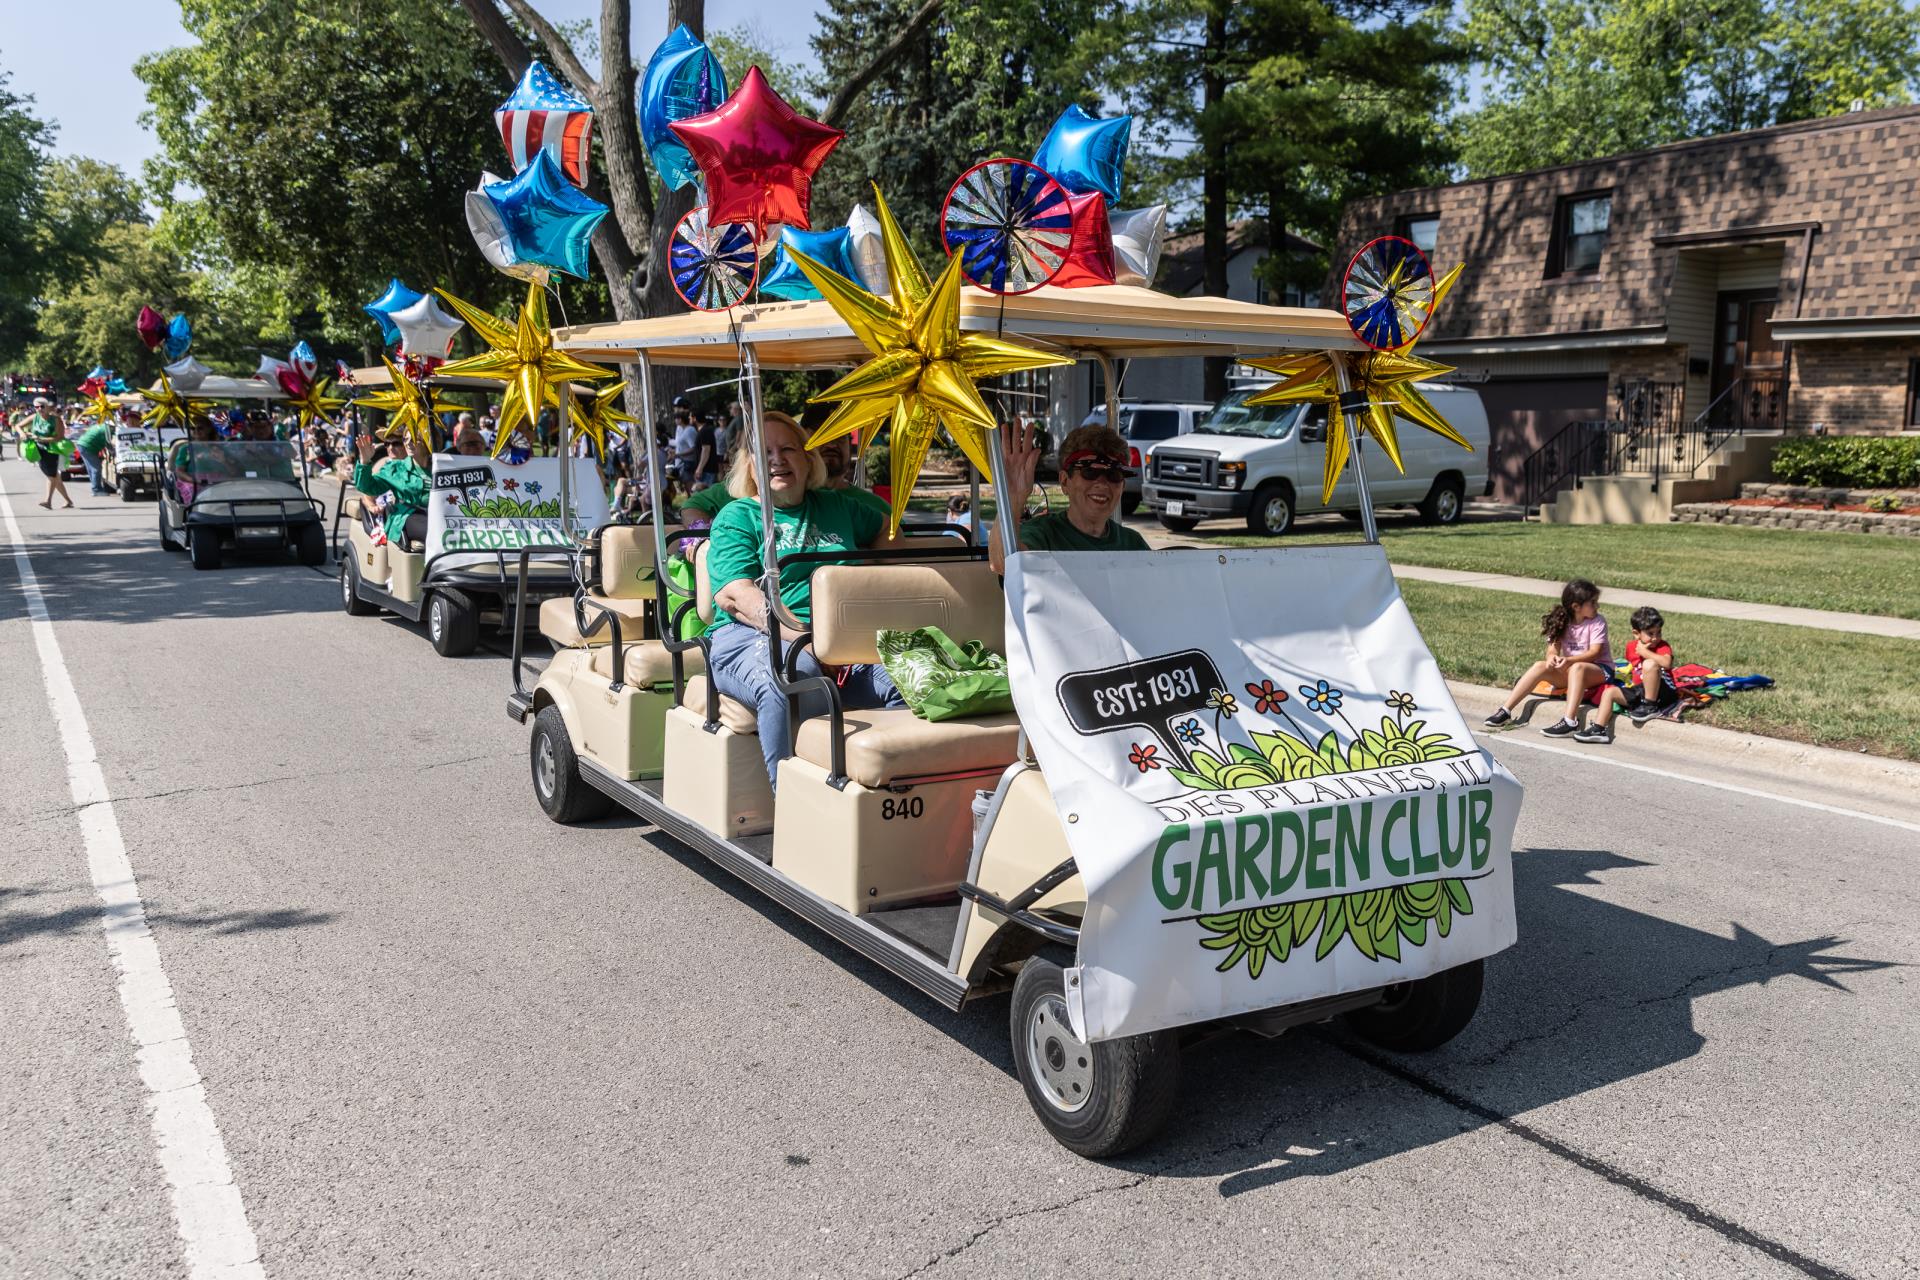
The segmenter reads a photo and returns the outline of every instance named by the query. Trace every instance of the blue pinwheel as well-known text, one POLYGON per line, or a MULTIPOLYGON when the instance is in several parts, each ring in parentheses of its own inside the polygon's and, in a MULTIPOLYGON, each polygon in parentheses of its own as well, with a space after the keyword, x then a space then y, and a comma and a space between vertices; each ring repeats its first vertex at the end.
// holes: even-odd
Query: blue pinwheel
POLYGON ((994 293, 1017 294, 1036 290, 1055 277, 1066 260, 1073 241, 1072 214, 1066 191, 1043 170, 1025 161, 1004 158, 983 162, 966 171, 950 188, 942 213, 943 238, 948 254, 960 254, 962 271, 971 282, 994 293))
POLYGON ((1410 241, 1394 235, 1371 240, 1353 259, 1345 276, 1343 309, 1353 333, 1376 350, 1394 350, 1413 342, 1425 327, 1434 305, 1435 281, 1425 255, 1410 241))

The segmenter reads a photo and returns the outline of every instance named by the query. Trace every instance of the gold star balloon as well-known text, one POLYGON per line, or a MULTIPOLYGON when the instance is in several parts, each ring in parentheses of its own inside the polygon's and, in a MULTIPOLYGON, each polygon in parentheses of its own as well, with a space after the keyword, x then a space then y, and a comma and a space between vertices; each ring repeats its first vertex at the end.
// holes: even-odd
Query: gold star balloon
POLYGON ((571 406, 571 419, 577 434, 593 440, 597 448, 597 456, 604 462, 607 456, 609 435, 623 437, 627 434, 620 424, 632 424, 638 421, 622 408, 622 395, 628 383, 623 380, 584 399, 575 398, 571 406))
POLYGON ((493 456, 504 453, 514 428, 523 420, 534 425, 543 406, 560 406, 559 386, 571 380, 599 380, 617 376, 610 370, 589 364, 553 347, 544 293, 538 283, 530 283, 527 300, 513 326, 441 290, 435 290, 474 330, 490 348, 484 353, 442 365, 439 374, 473 376, 496 380, 505 384, 493 456))
POLYGON ((403 432, 420 440, 431 450, 432 446, 432 428, 440 413, 458 408, 440 398, 424 382, 416 383, 389 359, 382 357, 390 376, 389 389, 363 394, 358 401, 363 407, 385 411, 389 417, 388 436, 403 432))
POLYGON ((995 418, 978 391, 977 380, 1019 371, 1072 364, 1072 360, 986 335, 960 332, 960 304, 964 281, 959 256, 951 257, 937 280, 931 281, 918 263, 876 186, 874 190, 883 248, 894 293, 885 299, 790 247, 791 258, 873 357, 810 400, 839 405, 806 442, 809 449, 859 430, 864 441, 886 421, 890 434, 892 509, 890 531, 896 534, 936 431, 941 427, 984 476, 991 473, 984 432, 995 428, 995 418))
MULTIPOLYGON (((1392 349, 1351 352, 1321 352, 1243 360, 1246 365, 1280 375, 1280 381, 1248 399, 1248 406, 1318 402, 1326 405, 1328 418, 1323 475, 1323 503, 1330 501, 1340 475, 1350 460, 1352 447, 1346 417, 1341 411, 1334 361, 1344 362, 1352 390, 1365 395, 1366 407, 1358 414, 1362 431, 1376 439, 1398 471, 1405 472, 1396 433, 1395 416, 1403 417, 1472 451, 1471 443, 1445 420, 1413 383, 1453 371, 1451 367, 1413 355, 1414 340, 1392 349)), ((1457 265, 1435 284, 1429 311, 1437 308, 1464 268, 1457 265)))
POLYGON ((116 419, 116 410, 102 381, 96 389, 87 395, 89 410, 100 422, 111 424, 116 419))
POLYGON ((173 425, 185 431, 195 421, 208 421, 216 406, 213 401, 187 398, 175 390, 163 371, 154 386, 141 393, 150 406, 143 415, 143 425, 158 430, 173 425))
POLYGON ((299 395, 288 395, 287 402, 296 412, 299 428, 303 432, 307 431, 316 419, 330 426, 337 426, 333 413, 343 407, 347 401, 325 394, 333 384, 324 380, 307 381, 305 390, 299 395))

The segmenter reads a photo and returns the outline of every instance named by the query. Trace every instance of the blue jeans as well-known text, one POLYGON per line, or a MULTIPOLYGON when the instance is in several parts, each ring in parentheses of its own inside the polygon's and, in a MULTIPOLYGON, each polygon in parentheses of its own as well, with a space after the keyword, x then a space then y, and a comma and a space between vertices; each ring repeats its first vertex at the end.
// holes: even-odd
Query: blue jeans
MULTIPOLYGON (((767 635, 745 625, 734 622, 721 628, 710 640, 709 675, 718 691, 755 709, 761 746, 770 782, 777 786, 777 765, 789 752, 789 715, 786 695, 776 686, 769 660, 767 635)), ((897 707, 906 705, 883 667, 878 664, 859 664, 844 668, 846 677, 840 688, 842 706, 849 710, 897 707)), ((804 718, 828 713, 826 694, 812 689, 799 697, 799 715, 804 718)), ((824 673, 810 651, 800 657, 796 671, 802 676, 817 676, 824 673)))
POLYGON ((89 478, 90 491, 95 494, 110 492, 103 488, 101 481, 101 455, 82 449, 76 450, 89 478))

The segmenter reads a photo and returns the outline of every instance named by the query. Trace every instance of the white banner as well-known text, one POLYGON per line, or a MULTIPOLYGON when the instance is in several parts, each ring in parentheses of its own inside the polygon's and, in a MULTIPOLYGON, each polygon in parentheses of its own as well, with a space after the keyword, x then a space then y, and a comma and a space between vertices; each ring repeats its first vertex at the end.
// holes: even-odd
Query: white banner
MULTIPOLYGON (((561 458, 535 458, 514 466, 502 459, 438 454, 433 457, 433 490, 428 509, 427 558, 448 554, 438 567, 497 563, 495 552, 515 553, 527 545, 567 545, 571 541, 562 529, 560 498, 561 458)), ((577 536, 607 522, 610 504, 596 464, 591 458, 574 458, 571 476, 571 525, 577 536)))
POLYGON ((122 471, 133 471, 158 468, 162 446, 187 437, 184 430, 172 427, 153 429, 142 427, 118 427, 113 434, 113 446, 116 465, 122 471))
POLYGON ((1008 567, 1009 655, 1016 707, 1056 802, 1089 899, 1079 942, 1080 996, 1072 1009, 1089 1039, 1109 1039, 1416 979, 1499 951, 1516 941, 1510 858, 1520 785, 1473 740, 1400 596, 1381 547, 1354 546, 1015 555, 1008 567))

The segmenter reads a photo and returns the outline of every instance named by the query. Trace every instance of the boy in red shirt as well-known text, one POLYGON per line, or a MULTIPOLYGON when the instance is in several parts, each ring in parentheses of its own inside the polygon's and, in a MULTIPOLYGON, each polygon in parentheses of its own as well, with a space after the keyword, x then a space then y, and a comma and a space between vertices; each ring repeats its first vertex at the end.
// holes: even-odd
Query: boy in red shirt
POLYGON ((1623 707, 1637 724, 1662 714, 1681 700, 1671 674, 1674 663, 1672 647, 1662 637, 1664 619, 1657 609, 1644 605, 1632 614, 1630 622, 1634 637, 1626 647, 1626 659, 1631 670, 1626 687, 1609 686, 1602 689, 1597 701, 1597 710, 1585 727, 1573 735, 1575 741, 1586 743, 1610 743, 1609 724, 1617 707, 1623 707))

